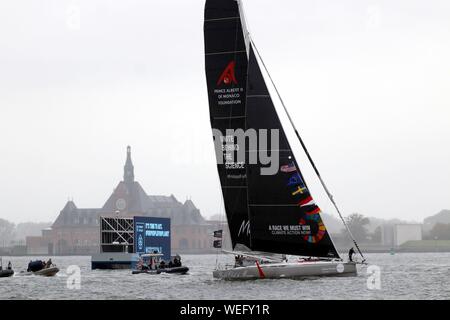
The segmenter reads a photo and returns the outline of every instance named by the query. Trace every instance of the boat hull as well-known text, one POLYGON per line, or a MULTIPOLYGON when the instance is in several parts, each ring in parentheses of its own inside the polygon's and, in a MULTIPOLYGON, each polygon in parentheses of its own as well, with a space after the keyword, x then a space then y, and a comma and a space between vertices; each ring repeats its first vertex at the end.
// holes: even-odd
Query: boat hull
POLYGON ((232 268, 230 269, 216 270, 212 273, 214 278, 228 280, 249 280, 265 278, 271 279, 282 278, 301 278, 325 276, 356 276, 357 272, 356 263, 352 262, 342 263, 344 262, 324 261, 320 261, 318 262, 284 263, 272 263, 259 265, 232 268))
POLYGON ((13 276, 14 275, 14 271, 12 270, 1 270, 0 273, 0 278, 9 277, 13 276))
POLYGON ((59 272, 59 268, 55 267, 50 267, 52 268, 46 268, 39 271, 33 273, 36 275, 48 277, 50 277, 54 276, 59 272))
POLYGON ((54 276, 59 272, 59 268, 55 267, 50 267, 52 268, 47 268, 34 272, 22 271, 16 275, 19 276, 30 276, 35 275, 39 276, 50 277, 54 276))
POLYGON ((175 267, 173 268, 167 268, 155 270, 134 270, 133 269, 132 274, 159 274, 163 273, 174 274, 186 274, 189 270, 189 268, 187 267, 175 267))
POLYGON ((180 267, 177 267, 161 269, 162 274, 163 273, 176 274, 186 274, 189 270, 189 268, 184 266, 180 267))

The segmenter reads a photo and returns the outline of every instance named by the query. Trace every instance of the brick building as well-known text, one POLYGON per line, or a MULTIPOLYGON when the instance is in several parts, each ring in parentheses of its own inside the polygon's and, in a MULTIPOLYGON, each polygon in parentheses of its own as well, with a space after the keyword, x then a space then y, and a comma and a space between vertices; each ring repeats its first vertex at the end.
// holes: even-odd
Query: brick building
POLYGON ((191 200, 187 200, 183 203, 179 201, 173 196, 147 195, 139 183, 134 178, 134 168, 131 157, 131 148, 128 147, 123 179, 117 186, 101 208, 84 209, 78 208, 73 201, 68 201, 57 217, 51 228, 42 231, 42 237, 27 237, 27 253, 32 254, 69 254, 73 255, 80 254, 91 254, 99 252, 99 216, 109 216, 117 214, 123 216, 140 216, 163 217, 171 218, 172 250, 182 252, 206 252, 211 249, 212 239, 211 235, 214 228, 213 224, 207 222, 191 200))

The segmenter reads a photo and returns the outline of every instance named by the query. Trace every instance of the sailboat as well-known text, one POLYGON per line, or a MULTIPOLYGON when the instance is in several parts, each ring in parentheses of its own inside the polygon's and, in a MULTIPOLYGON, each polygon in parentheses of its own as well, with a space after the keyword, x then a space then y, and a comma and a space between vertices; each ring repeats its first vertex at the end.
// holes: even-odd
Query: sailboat
MULTIPOLYGON (((345 261, 341 258, 321 217, 321 210, 315 201, 301 171, 307 164, 297 162, 279 117, 266 82, 268 78, 279 99, 311 166, 340 216, 364 262, 364 257, 349 229, 300 136, 247 28, 241 0, 207 0, 205 6, 204 36, 205 42, 205 63, 211 123, 216 151, 217 165, 233 251, 223 251, 235 255, 236 264, 226 267, 215 267, 213 278, 226 279, 293 278, 299 277, 357 275, 357 263, 351 259, 345 261), (256 155, 267 155, 262 161, 255 161, 256 155), (277 164, 276 171, 272 170, 273 163, 277 164), (268 165, 267 158, 274 160, 268 165), (259 136, 259 142, 252 141, 259 136), (293 260, 287 256, 297 256, 293 260)), ((215 240, 215 247, 222 248, 221 240, 215 240)), ((221 229, 217 234, 222 235, 221 229)))

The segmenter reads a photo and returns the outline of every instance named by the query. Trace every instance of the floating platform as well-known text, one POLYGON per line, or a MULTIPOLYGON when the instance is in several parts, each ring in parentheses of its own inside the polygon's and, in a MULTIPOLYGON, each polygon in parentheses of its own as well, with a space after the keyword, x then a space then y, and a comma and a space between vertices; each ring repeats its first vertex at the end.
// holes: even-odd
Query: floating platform
POLYGON ((131 253, 100 253, 92 256, 91 261, 91 269, 93 270, 97 269, 104 270, 129 269, 133 269, 136 265, 139 259, 139 254, 131 253))

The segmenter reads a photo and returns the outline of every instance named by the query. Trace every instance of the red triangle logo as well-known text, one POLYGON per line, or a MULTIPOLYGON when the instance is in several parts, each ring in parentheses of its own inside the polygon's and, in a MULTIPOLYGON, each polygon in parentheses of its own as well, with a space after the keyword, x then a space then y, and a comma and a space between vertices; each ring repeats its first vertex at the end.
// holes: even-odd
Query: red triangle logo
POLYGON ((224 84, 228 85, 233 83, 234 84, 238 84, 238 83, 235 77, 235 67, 236 63, 235 61, 231 61, 225 69, 221 75, 217 83, 218 86, 222 84, 224 84))

